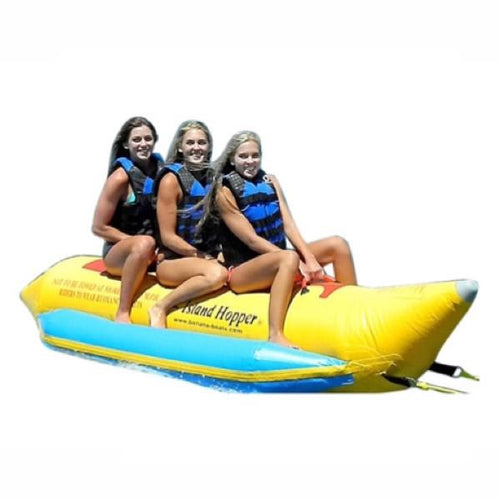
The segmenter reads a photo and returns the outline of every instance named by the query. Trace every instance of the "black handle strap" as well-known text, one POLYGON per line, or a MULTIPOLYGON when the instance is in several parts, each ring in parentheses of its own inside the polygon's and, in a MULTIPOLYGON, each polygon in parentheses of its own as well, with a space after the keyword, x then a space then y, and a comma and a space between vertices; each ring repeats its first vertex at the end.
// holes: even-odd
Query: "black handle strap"
POLYGON ((429 369, 431 371, 441 374, 449 376, 455 378, 461 378, 459 377, 467 378, 472 380, 479 381, 479 377, 472 375, 459 366, 449 365, 437 362, 433 362, 429 369))

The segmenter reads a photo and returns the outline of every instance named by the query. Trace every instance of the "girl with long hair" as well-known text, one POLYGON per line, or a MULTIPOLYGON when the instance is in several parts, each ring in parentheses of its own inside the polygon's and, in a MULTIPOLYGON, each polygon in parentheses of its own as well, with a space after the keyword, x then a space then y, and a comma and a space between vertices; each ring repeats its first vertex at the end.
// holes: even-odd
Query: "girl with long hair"
POLYGON ((173 139, 167 155, 166 164, 157 177, 155 185, 157 196, 157 214, 159 249, 157 272, 157 279, 163 285, 174 289, 149 310, 150 326, 162 328, 166 326, 166 319, 169 311, 178 304, 214 291, 224 286, 227 276, 227 270, 216 260, 217 250, 215 243, 208 238, 201 239, 195 231, 203 211, 203 202, 209 190, 212 177, 210 162, 212 150, 212 137, 206 125, 199 121, 186 121, 180 125, 173 139))
POLYGON ((260 137, 254 132, 242 131, 232 137, 221 155, 214 163, 214 181, 206 201, 204 213, 198 225, 198 232, 211 220, 219 216, 221 220, 220 237, 225 263, 229 270, 228 286, 236 293, 270 289, 269 324, 269 340, 284 345, 293 347, 283 334, 284 323, 298 269, 307 282, 322 278, 324 265, 332 264, 337 281, 347 284, 356 284, 354 264, 348 243, 342 237, 334 236, 308 244, 303 239, 294 221, 277 178, 264 172, 261 168, 262 151, 260 137), (286 250, 286 239, 292 244, 294 250, 286 250))
POLYGON ((161 157, 152 151, 159 137, 155 128, 150 121, 142 117, 133 117, 126 121, 119 131, 112 145, 107 178, 98 200, 92 226, 93 233, 104 239, 103 257, 107 272, 111 275, 121 278, 121 284, 119 302, 115 320, 119 322, 130 323, 130 310, 136 294, 150 264, 154 261, 156 245, 154 235, 153 183, 162 163, 161 157))

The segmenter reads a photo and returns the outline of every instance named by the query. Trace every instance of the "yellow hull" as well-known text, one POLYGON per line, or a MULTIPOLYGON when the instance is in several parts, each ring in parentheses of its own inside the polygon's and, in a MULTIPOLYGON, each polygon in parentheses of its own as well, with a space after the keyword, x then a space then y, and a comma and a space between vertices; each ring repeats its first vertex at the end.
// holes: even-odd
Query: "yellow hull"
MULTIPOLYGON (((285 325, 285 335, 295 344, 306 350, 370 366, 383 366, 383 371, 389 375, 418 378, 426 371, 435 359, 443 344, 469 308, 475 296, 477 283, 469 281, 454 281, 416 285, 380 288, 368 288, 357 286, 345 286, 338 288, 334 283, 312 284, 306 294, 296 293, 291 302, 285 325)), ((59 262, 37 278, 22 291, 21 297, 34 316, 58 309, 70 309, 89 313, 113 320, 117 306, 121 281, 108 277, 102 270, 102 260, 93 256, 77 256, 59 262)), ((169 328, 250 339, 265 340, 268 336, 268 307, 269 297, 268 293, 235 294, 227 289, 209 297, 183 305, 168 315, 169 328)), ((148 325, 148 308, 170 291, 158 285, 153 276, 148 276, 134 305, 131 316, 134 323, 148 325)), ((375 392, 402 389, 398 385, 388 382, 380 374, 360 379, 342 391, 375 392)))

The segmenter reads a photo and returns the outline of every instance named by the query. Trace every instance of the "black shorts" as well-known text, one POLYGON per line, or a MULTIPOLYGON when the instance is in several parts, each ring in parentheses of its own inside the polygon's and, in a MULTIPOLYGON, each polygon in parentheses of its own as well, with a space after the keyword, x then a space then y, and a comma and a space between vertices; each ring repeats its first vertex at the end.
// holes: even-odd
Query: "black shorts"
POLYGON ((102 251, 102 258, 104 259, 114 245, 114 243, 112 243, 105 241, 102 251))

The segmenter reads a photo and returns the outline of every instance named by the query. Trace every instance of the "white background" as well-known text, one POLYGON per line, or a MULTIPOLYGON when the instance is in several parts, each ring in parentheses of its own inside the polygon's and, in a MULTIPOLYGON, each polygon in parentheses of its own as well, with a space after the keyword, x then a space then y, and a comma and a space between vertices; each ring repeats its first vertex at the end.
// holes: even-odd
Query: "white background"
POLYGON ((500 21, 495 2, 474 1, 284 2, 191 1, 45 2, 19 1, 4 7, 0 21, 2 194, 2 310, 0 444, 1 498, 260 498, 298 496, 395 498, 452 497, 498 498, 498 334, 498 183, 500 120, 500 21), (219 393, 182 382, 66 356, 47 349, 38 341, 35 323, 17 297, 22 287, 51 264, 68 255, 100 252, 101 244, 90 232, 93 209, 105 176, 110 145, 120 125, 137 113, 151 119, 160 133, 158 151, 164 154, 179 122, 188 118, 201 119, 212 129, 216 156, 234 131, 253 128, 263 137, 264 168, 279 177, 300 228, 308 240, 339 233, 351 241, 361 285, 378 286, 472 277, 481 284, 477 301, 443 349, 439 360, 460 364, 483 376, 480 384, 439 378, 440 383, 471 391, 468 396, 447 396, 415 390, 383 395, 257 396, 219 393))

